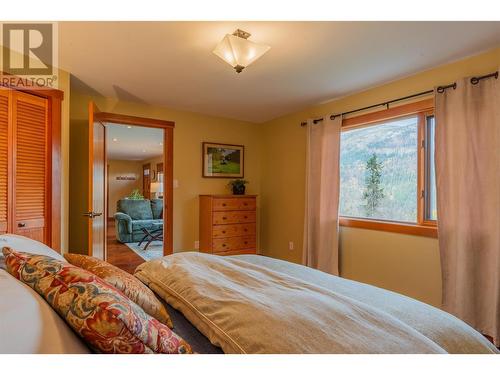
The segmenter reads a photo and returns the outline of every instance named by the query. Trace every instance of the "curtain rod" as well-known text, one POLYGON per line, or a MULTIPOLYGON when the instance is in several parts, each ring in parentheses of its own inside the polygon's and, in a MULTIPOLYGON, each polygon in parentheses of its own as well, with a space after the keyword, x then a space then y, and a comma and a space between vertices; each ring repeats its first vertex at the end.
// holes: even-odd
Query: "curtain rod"
MULTIPOLYGON (((354 113, 381 106, 386 106, 388 110, 390 104, 401 101, 424 95, 430 94, 434 92, 434 89, 425 91, 410 95, 387 101, 364 107, 349 111, 331 115, 330 118, 332 120, 339 116, 342 116, 354 113)), ((485 75, 471 78, 470 83, 474 85, 480 82, 480 80, 493 77, 496 79, 498 79, 499 72, 498 71, 485 75)), ((456 89, 457 85, 455 81, 454 83, 447 85, 437 87, 436 91, 439 93, 444 93, 447 89, 451 88, 456 89)), ((313 120, 313 125, 323 121, 323 118, 318 118, 313 120)), ((307 122, 301 122, 301 126, 303 127, 307 125, 307 122)))

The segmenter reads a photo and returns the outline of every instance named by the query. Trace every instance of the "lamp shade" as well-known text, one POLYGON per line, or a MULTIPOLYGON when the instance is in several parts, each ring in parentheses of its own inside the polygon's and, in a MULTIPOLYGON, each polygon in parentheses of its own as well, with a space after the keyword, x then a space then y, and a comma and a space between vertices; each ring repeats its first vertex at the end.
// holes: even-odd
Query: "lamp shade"
POLYGON ((241 37, 234 35, 227 34, 216 47, 213 52, 215 54, 232 66, 239 73, 246 67, 259 58, 269 50, 270 46, 258 44, 241 37))
POLYGON ((150 186, 151 192, 156 193, 163 193, 163 183, 159 182, 152 182, 150 186))

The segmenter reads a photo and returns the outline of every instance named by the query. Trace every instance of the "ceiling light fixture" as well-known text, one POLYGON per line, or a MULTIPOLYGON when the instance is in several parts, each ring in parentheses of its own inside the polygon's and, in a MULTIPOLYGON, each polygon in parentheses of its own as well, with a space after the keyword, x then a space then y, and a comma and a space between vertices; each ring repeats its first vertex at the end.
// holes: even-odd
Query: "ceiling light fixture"
POLYGON ((131 126, 127 126, 128 129, 131 129, 133 127, 131 126))
POLYGON ((111 139, 114 141, 112 142, 116 142, 119 140, 116 138, 111 139))
POLYGON ((213 51, 213 53, 228 63, 239 73, 245 68, 266 53, 271 47, 269 46, 255 43, 248 40, 251 34, 242 30, 238 29, 231 35, 227 33, 222 40, 213 51))

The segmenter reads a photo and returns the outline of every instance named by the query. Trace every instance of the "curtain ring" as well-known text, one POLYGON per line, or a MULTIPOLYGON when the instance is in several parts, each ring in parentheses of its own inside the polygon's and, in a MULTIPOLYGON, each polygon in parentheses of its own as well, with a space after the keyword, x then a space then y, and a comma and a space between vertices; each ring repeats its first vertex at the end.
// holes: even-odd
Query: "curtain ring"
POLYGON ((444 87, 440 86, 437 88, 437 92, 439 93, 443 93, 444 91, 444 87))
POLYGON ((453 86, 454 91, 456 89, 457 85, 456 81, 455 83, 454 81, 452 88, 453 86))
POLYGON ((480 80, 476 77, 472 77, 470 80, 470 83, 474 85, 476 85, 479 81, 480 80))

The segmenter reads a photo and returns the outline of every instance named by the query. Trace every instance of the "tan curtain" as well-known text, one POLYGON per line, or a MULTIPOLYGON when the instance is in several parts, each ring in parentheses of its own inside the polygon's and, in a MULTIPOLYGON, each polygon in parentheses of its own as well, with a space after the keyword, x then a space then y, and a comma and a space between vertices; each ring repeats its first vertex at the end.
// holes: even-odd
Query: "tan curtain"
POLYGON ((442 93, 436 93, 436 106, 435 110, 436 122, 436 167, 439 243, 443 277, 443 308, 465 321, 481 332, 492 337, 497 346, 500 342, 500 183, 500 108, 499 79, 487 78, 475 85, 471 84, 470 79, 464 79, 457 82, 456 89, 451 88, 442 93))
POLYGON ((307 158, 306 181, 306 199, 303 259, 304 264, 335 275, 339 274, 338 259, 338 211, 339 189, 339 162, 341 117, 337 117, 332 121, 327 115, 324 121, 316 124, 308 120, 307 131, 307 158))

